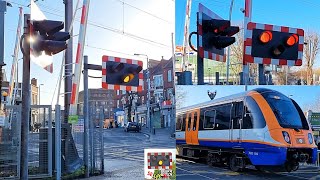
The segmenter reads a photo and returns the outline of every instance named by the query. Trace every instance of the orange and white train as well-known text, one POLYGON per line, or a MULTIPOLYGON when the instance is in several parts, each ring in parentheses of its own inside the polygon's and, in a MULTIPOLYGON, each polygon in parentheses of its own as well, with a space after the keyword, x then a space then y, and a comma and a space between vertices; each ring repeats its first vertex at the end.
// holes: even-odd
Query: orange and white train
POLYGON ((177 110, 176 135, 177 152, 179 156, 191 158, 205 158, 210 165, 227 163, 231 170, 236 171, 240 171, 248 165, 254 165, 257 169, 264 168, 278 170, 294 171, 298 169, 300 162, 315 163, 317 156, 317 148, 315 144, 311 128, 303 112, 297 103, 292 99, 279 92, 273 90, 262 88, 258 88, 253 90, 233 95, 177 110))

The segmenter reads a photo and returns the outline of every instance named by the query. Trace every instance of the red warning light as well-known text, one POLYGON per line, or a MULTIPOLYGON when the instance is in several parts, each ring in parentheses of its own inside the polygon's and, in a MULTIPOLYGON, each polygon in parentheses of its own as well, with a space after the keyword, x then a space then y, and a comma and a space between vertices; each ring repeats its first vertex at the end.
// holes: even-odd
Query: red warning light
POLYGON ((272 33, 269 31, 265 31, 261 33, 260 37, 260 41, 263 43, 267 43, 271 41, 272 39, 272 33))
POLYGON ((298 35, 296 34, 291 35, 287 40, 286 43, 288 46, 292 46, 298 42, 298 35))

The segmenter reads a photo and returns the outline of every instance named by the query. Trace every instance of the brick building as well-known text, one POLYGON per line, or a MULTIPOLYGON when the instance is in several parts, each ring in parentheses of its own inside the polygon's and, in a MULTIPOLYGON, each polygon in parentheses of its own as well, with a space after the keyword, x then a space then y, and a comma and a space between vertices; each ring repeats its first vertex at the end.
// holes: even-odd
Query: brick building
MULTIPOLYGON (((91 114, 96 118, 94 119, 99 120, 99 113, 100 111, 104 111, 104 118, 107 119, 114 119, 114 113, 115 99, 114 101, 115 95, 115 91, 113 90, 108 90, 104 89, 100 88, 102 89, 90 89, 88 90, 89 98, 89 110, 90 114, 91 114)), ((79 109, 79 115, 83 115, 84 91, 80 91, 79 93, 79 97, 78 102, 79 102, 79 106, 78 111, 79 109)), ((97 121, 96 126, 99 122, 97 121)))
MULTIPOLYGON (((167 60, 163 59, 159 61, 153 60, 149 60, 150 68, 150 86, 151 84, 150 93, 151 98, 150 101, 150 107, 152 126, 157 127, 155 128, 172 127, 174 124, 173 120, 175 116, 174 111, 174 107, 172 106, 174 97, 174 76, 172 59, 167 60)), ((132 117, 130 121, 137 121, 148 127, 148 123, 146 122, 147 110, 146 106, 147 102, 147 89, 148 85, 147 80, 147 70, 144 70, 144 89, 142 92, 136 93, 131 94, 133 100, 131 113, 132 117)), ((116 97, 116 105, 115 107, 122 111, 123 116, 128 115, 129 94, 124 91, 118 91, 116 97)), ((130 120, 124 118, 126 123, 130 120)))

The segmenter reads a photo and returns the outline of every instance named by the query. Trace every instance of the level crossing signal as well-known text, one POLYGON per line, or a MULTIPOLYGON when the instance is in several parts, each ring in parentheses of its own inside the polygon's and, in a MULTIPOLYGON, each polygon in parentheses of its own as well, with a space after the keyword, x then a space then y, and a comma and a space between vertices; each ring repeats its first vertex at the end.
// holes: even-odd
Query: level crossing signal
POLYGON ((106 89, 118 90, 137 91, 142 91, 143 81, 143 75, 142 68, 143 70, 143 65, 142 61, 135 60, 109 56, 103 56, 102 61, 103 59, 102 72, 102 87, 106 89))
POLYGON ((67 43, 66 41, 70 38, 70 34, 67 32, 59 31, 64 28, 64 22, 60 21, 47 20, 43 20, 35 21, 37 20, 32 20, 30 26, 30 43, 31 53, 36 57, 40 56, 44 54, 51 56, 60 52, 66 49, 67 47, 67 43))
POLYGON ((300 29, 282 26, 279 26, 249 22, 247 26, 247 33, 245 34, 245 38, 244 49, 245 47, 244 59, 245 63, 269 64, 280 65, 297 66, 301 66, 302 64, 304 40, 304 30, 300 29))

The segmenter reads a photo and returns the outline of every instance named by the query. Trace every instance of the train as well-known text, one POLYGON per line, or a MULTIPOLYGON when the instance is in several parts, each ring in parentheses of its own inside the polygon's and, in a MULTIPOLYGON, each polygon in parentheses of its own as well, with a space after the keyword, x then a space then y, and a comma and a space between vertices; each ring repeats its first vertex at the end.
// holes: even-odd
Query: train
POLYGON ((296 171, 299 167, 299 163, 315 163, 317 159, 317 147, 315 144, 311 127, 298 103, 291 98, 277 91, 265 88, 257 88, 252 90, 212 100, 199 104, 183 108, 177 109, 176 120, 176 138, 177 156, 188 158, 199 159, 205 160, 210 165, 223 165, 227 164, 232 171, 241 171, 250 166, 254 166, 257 170, 265 169, 277 171, 296 171))

